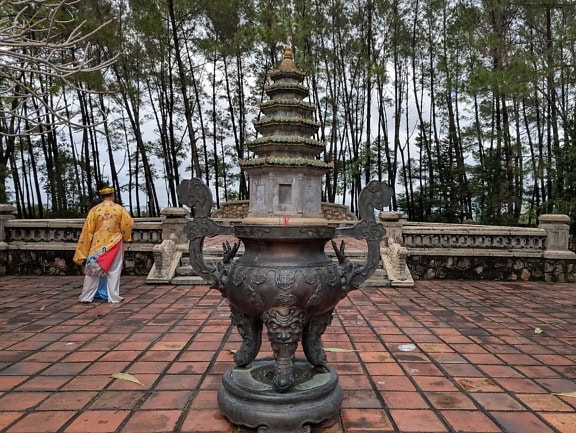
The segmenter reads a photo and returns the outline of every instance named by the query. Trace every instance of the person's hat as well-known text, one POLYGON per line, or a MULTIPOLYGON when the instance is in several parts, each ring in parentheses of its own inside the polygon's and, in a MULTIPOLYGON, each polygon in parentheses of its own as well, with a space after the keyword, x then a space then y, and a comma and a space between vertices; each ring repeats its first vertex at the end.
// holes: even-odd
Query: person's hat
POLYGON ((109 195, 114 193, 116 191, 111 187, 105 187, 99 190, 99 194, 103 196, 105 195, 109 195))

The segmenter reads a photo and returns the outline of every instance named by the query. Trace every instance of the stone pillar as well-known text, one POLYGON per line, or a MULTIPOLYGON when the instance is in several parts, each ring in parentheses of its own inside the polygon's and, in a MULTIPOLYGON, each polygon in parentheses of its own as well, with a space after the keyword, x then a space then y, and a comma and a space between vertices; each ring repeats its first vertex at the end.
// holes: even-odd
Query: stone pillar
POLYGON ((162 210, 160 213, 163 218, 162 221, 162 240, 172 240, 177 244, 182 244, 188 242, 185 232, 185 227, 187 223, 187 218, 188 212, 186 209, 179 207, 170 207, 162 210))
POLYGON ((386 233, 385 237, 388 238, 392 237, 398 245, 403 245, 403 225, 406 220, 400 212, 393 212, 395 211, 387 212, 382 211, 379 215, 379 218, 382 225, 385 229, 386 233))
POLYGON ((8 245, 6 241, 6 222, 10 220, 15 219, 16 208, 8 204, 0 204, 0 276, 6 275, 7 269, 7 253, 8 245))
POLYGON ((539 228, 546 230, 546 246, 544 254, 544 258, 551 258, 555 259, 568 258, 576 258, 576 254, 569 250, 569 241, 570 219, 569 215, 557 214, 544 214, 539 216, 539 228))
POLYGON ((6 229, 5 231, 6 222, 9 220, 15 219, 16 208, 11 205, 7 204, 0 204, 0 245, 6 242, 6 229))
POLYGON ((560 214, 546 214, 540 215, 539 222, 539 228, 546 230, 546 244, 543 256, 544 260, 544 280, 548 282, 574 282, 576 278, 575 266, 576 264, 576 254, 568 249, 569 241, 569 228, 570 220, 569 216, 560 214))

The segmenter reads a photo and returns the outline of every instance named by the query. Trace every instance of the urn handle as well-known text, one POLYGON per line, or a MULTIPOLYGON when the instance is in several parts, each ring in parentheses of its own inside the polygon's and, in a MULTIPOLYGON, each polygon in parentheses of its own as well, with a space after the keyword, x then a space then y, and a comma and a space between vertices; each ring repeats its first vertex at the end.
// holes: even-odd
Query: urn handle
POLYGON ((212 194, 210 190, 200 179, 193 178, 183 181, 178 185, 177 192, 180 202, 188 206, 192 209, 193 218, 188 221, 185 230, 189 243, 189 249, 190 263, 195 272, 213 288, 220 290, 223 294, 224 288, 223 281, 226 277, 232 261, 240 246, 239 240, 231 246, 227 241, 223 243, 224 257, 216 266, 206 264, 203 255, 203 247, 205 236, 212 237, 222 234, 233 234, 233 227, 222 226, 215 223, 209 216, 212 206, 212 194))
POLYGON ((359 196, 359 206, 360 220, 355 226, 347 228, 340 228, 336 230, 336 236, 349 236, 359 239, 366 239, 368 250, 366 262, 362 264, 352 263, 345 255, 345 245, 343 240, 339 246, 332 240, 332 244, 339 262, 341 276, 346 286, 345 293, 356 289, 376 271, 380 258, 380 244, 385 234, 385 229, 375 220, 374 209, 382 210, 386 206, 388 206, 393 195, 393 189, 384 182, 372 180, 362 190, 359 196))

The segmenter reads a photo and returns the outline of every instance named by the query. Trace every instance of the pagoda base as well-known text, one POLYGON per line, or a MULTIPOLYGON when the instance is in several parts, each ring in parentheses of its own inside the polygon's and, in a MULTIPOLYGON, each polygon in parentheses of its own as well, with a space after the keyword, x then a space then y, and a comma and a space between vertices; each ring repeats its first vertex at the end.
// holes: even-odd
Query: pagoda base
POLYGON ((261 358, 254 361, 249 368, 233 367, 223 375, 223 384, 218 393, 218 401, 221 412, 234 424, 256 429, 258 433, 272 432, 277 433, 308 433, 312 430, 310 424, 317 424, 338 414, 342 401, 342 391, 338 383, 338 377, 335 371, 329 367, 315 368, 305 360, 296 359, 294 366, 295 382, 291 389, 284 393, 280 393, 273 388, 272 379, 275 366, 274 358, 261 358))

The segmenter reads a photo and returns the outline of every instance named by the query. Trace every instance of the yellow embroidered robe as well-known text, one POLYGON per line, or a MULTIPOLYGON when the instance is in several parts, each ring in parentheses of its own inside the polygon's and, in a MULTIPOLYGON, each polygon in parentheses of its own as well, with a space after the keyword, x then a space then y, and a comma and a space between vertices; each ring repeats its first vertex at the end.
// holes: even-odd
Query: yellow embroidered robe
POLYGON ((90 257, 97 256, 108 250, 121 241, 127 242, 131 240, 131 232, 134 221, 124 207, 110 200, 105 200, 90 210, 85 220, 82 232, 79 239, 73 261, 78 264, 81 264, 90 257))

